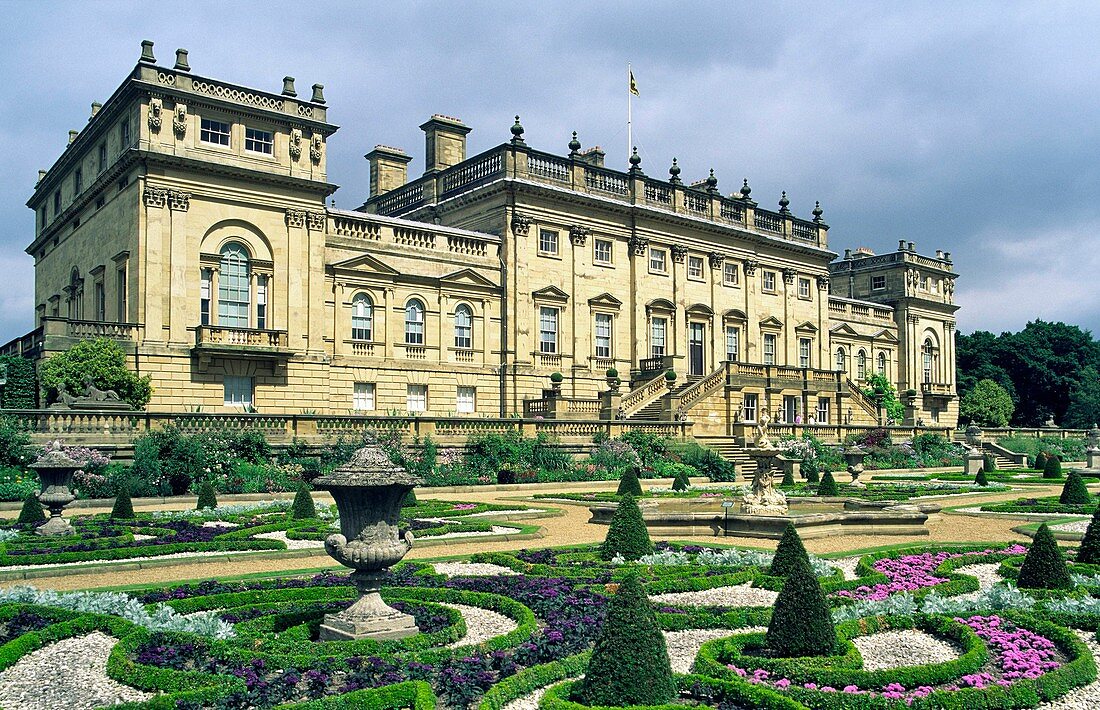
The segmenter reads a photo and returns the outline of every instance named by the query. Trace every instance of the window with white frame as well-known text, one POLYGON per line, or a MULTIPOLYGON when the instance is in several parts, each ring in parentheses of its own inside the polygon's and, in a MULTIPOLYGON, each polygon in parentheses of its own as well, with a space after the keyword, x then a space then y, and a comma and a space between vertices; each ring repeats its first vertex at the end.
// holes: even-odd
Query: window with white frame
POLYGON ((886 275, 876 275, 871 277, 871 286, 872 290, 882 290, 886 288, 886 275))
POLYGON ((726 360, 734 362, 739 360, 740 329, 736 326, 726 326, 725 330, 726 352, 726 360))
POLYGON ((558 319, 559 311, 557 308, 544 306, 539 308, 539 352, 545 354, 554 354, 558 352, 558 319))
POLYGON ((763 336, 764 356, 763 354, 764 364, 768 365, 772 365, 776 364, 776 350, 777 336, 773 333, 765 333, 763 336))
POLYGON ((923 382, 928 383, 933 382, 933 374, 935 366, 935 347, 931 338, 927 338, 922 348, 922 368, 923 382))
POLYGON ((256 281, 256 299, 257 303, 256 318, 256 327, 261 330, 267 328, 268 320, 268 302, 269 298, 268 287, 269 280, 267 275, 258 275, 256 281))
POLYGON ((665 250, 657 248, 650 248, 649 253, 649 271, 659 273, 667 273, 667 261, 666 263, 667 254, 665 250))
POLYGON ((273 132, 247 127, 245 128, 245 150, 269 155, 273 154, 273 132))
POLYGON ((774 293, 776 290, 776 282, 777 276, 775 271, 762 271, 762 290, 765 292, 774 293))
POLYGON ((723 263, 723 284, 729 286, 735 286, 739 285, 739 268, 737 264, 728 260, 723 263))
POLYGON ((661 317, 652 317, 650 325, 650 357, 656 358, 664 356, 666 352, 667 334, 667 328, 668 322, 667 318, 661 317))
POLYGON ((376 387, 375 383, 363 382, 357 382, 353 383, 352 404, 354 411, 374 411, 376 408, 376 387))
POLYGON ((351 340, 373 341, 373 305, 369 296, 365 293, 359 293, 352 299, 351 332, 351 340))
POLYGON ((456 411, 461 414, 474 413, 476 410, 476 388, 472 386, 458 386, 456 394, 456 411))
POLYGON ((742 420, 746 422, 755 422, 757 418, 758 400, 758 395, 753 393, 746 393, 743 398, 742 413, 742 420))
POLYGON ((867 355, 865 350, 860 349, 857 354, 856 362, 857 370, 857 379, 861 380, 865 380, 867 376, 867 355))
POLYGON ((799 338, 799 359, 800 367, 804 368, 808 368, 812 366, 812 339, 808 338, 799 338))
POLYGON ((223 146, 230 146, 230 140, 231 124, 206 118, 200 120, 200 141, 211 144, 223 146))
POLYGON ((235 407, 246 409, 253 406, 253 378, 245 376, 225 375, 223 383, 224 393, 224 405, 228 407, 235 407))
POLYGON ((405 311, 405 343, 408 345, 415 345, 422 346, 424 343, 425 311, 423 303, 417 299, 413 299, 407 303, 405 311))
POLYGON ((809 278, 798 278, 798 297, 802 299, 811 299, 811 283, 809 278))
POLYGON ((703 258, 696 256, 689 256, 688 261, 687 272, 688 278, 695 280, 703 280, 703 258))
POLYGON ((835 362, 837 371, 847 372, 847 353, 843 347, 837 347, 835 354, 835 362))
POLYGON ((549 255, 557 255, 559 252, 559 234, 556 230, 540 229, 539 234, 539 238, 538 249, 539 253, 549 255))
POLYGON ((212 289, 212 269, 202 269, 200 276, 200 325, 209 325, 211 317, 212 289))
POLYGON ((594 262, 598 264, 608 265, 613 263, 613 243, 611 240, 599 239, 594 239, 594 262))
POLYGON ((128 290, 127 283, 127 267, 124 265, 117 269, 116 274, 116 313, 118 322, 126 322, 128 318, 127 297, 128 290))
POLYGON ((231 243, 222 248, 219 275, 218 297, 219 296, 218 324, 222 326, 247 328, 249 324, 250 296, 250 276, 249 257, 243 246, 237 243, 231 243))
POLYGON ((887 360, 887 356, 885 351, 880 351, 877 356, 877 374, 884 376, 886 375, 887 360))
POLYGON ((454 317, 455 335, 455 347, 459 349, 471 349, 473 346, 472 334, 473 330, 473 318, 471 308, 465 304, 461 304, 456 308, 454 317))
POLYGON ((819 398, 817 402, 817 422, 820 424, 828 424, 830 420, 830 398, 819 398))
POLYGON ((611 314, 603 313, 597 313, 595 316, 595 356, 598 358, 608 359, 612 357, 612 325, 613 319, 611 314))
POLYGON ((407 411, 412 412, 423 412, 427 410, 427 406, 428 386, 424 384, 407 384, 407 411))

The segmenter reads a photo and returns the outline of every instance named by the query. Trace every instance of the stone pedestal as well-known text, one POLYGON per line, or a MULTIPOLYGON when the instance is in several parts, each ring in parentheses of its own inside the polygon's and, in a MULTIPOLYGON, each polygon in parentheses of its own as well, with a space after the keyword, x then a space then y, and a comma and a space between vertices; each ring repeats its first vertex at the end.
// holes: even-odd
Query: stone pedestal
POLYGON ((969 449, 966 455, 964 465, 964 472, 968 475, 975 475, 984 468, 984 456, 980 450, 974 449, 969 449))
POLYGON ((56 440, 48 451, 29 467, 36 470, 41 481, 41 490, 37 495, 39 502, 50 511, 50 519, 36 529, 37 534, 44 536, 66 536, 74 534, 74 530, 70 523, 62 517, 63 509, 77 498, 70 489, 74 474, 85 462, 75 461, 62 452, 60 442, 56 440))
POLYGON ((326 615, 320 627, 319 637, 321 641, 355 640, 366 638, 377 639, 400 639, 420 633, 413 617, 390 607, 382 600, 379 591, 383 574, 354 572, 349 576, 362 596, 351 607, 339 613, 326 615))
POLYGON ((750 457, 755 463, 757 468, 753 479, 751 492, 743 498, 741 506, 741 513, 756 515, 782 516, 787 514, 788 510, 787 500, 782 492, 775 487, 772 470, 775 462, 778 457, 778 451, 774 449, 757 449, 748 452, 750 457))

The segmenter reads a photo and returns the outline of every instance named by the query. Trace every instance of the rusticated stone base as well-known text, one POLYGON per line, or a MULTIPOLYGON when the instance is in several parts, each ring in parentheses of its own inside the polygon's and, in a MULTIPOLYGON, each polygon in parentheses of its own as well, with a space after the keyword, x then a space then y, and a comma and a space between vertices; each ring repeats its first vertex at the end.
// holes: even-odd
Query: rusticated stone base
POLYGON ((50 518, 47 522, 37 528, 36 533, 39 535, 53 537, 70 536, 75 534, 74 528, 68 521, 61 517, 56 516, 50 518))
POLYGON ((345 618, 343 614, 327 614, 320 627, 319 641, 335 641, 373 639, 379 640, 398 639, 415 635, 420 632, 412 616, 395 611, 393 615, 358 618, 345 618))

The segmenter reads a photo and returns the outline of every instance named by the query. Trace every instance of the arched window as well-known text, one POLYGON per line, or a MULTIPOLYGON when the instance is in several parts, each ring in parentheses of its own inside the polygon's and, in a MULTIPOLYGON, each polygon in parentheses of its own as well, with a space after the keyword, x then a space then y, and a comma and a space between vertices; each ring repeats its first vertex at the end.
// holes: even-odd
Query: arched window
POLYGON ((473 316, 470 307, 462 303, 456 308, 454 316, 455 343, 455 347, 461 349, 471 349, 473 345, 472 339, 473 331, 473 316))
POLYGON ((879 375, 886 376, 886 371, 887 359, 885 351, 880 351, 877 356, 877 372, 879 375))
POLYGON ((221 251, 221 259, 218 277, 218 323, 223 326, 247 328, 249 324, 250 288, 249 257, 244 247, 236 243, 229 243, 221 251))
POLYGON ((352 302, 351 335, 352 340, 363 340, 368 341, 373 340, 373 306, 368 294, 360 293, 354 297, 352 302))
POLYGON ((867 376, 867 354, 865 350, 859 349, 857 356, 857 378, 860 380, 865 380, 867 376))
POLYGON ((425 321, 424 306, 420 300, 414 299, 407 303, 405 314, 405 343, 411 345, 424 345, 424 325, 425 321))
POLYGON ((842 372, 847 372, 847 358, 845 349, 842 347, 838 347, 836 351, 836 369, 842 372))
POLYGON ((922 350, 922 359, 923 381, 927 383, 933 382, 933 375, 936 368, 936 348, 931 338, 926 338, 922 350))

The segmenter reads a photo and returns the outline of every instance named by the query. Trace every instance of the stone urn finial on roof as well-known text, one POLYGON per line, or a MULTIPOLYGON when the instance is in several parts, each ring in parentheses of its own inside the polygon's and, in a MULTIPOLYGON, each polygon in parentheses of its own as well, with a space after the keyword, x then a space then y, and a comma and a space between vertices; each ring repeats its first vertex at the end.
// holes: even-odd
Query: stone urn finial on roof
POLYGON ((37 460, 28 466, 38 473, 41 483, 41 490, 37 495, 40 503, 50 510, 50 520, 37 528, 37 534, 45 536, 62 536, 75 534, 71 524, 62 517, 62 510, 76 499, 70 489, 74 473, 84 466, 86 462, 74 460, 63 451, 60 441, 54 441, 37 460))

